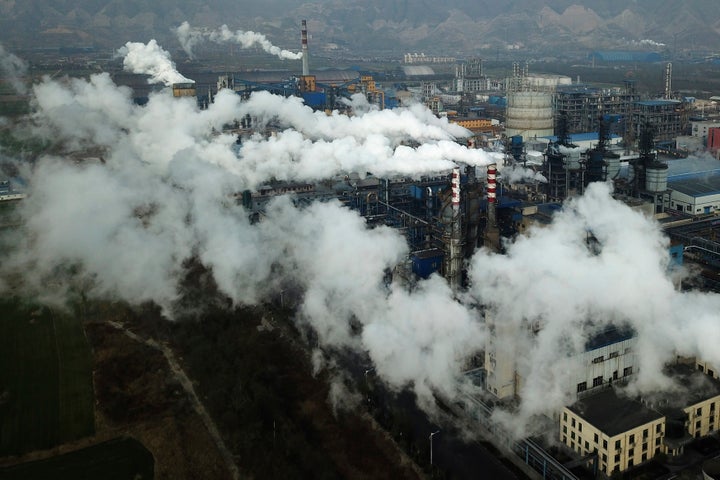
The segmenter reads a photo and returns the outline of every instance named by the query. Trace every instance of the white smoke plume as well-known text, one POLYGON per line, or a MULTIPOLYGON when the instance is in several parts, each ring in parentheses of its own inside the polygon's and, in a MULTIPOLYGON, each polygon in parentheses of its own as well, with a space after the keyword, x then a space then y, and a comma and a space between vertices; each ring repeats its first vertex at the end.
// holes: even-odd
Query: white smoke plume
POLYGON ((667 45, 665 43, 657 42, 651 39, 643 39, 639 40, 632 40, 628 43, 633 46, 644 47, 663 48, 667 45))
POLYGON ((232 43, 237 44, 245 49, 257 46, 261 48, 265 52, 284 60, 298 60, 302 58, 302 52, 297 53, 283 49, 272 44, 265 35, 251 31, 238 30, 233 32, 226 25, 222 25, 219 29, 212 31, 205 31, 197 29, 191 27, 188 22, 183 22, 176 30, 177 37, 182 47, 189 57, 193 57, 192 49, 199 43, 204 40, 219 43, 232 43))
POLYGON ((154 84, 159 83, 169 86, 175 83, 188 83, 193 82, 179 73, 169 53, 157 44, 156 40, 152 39, 146 44, 138 42, 128 42, 115 53, 123 58, 123 65, 125 70, 133 73, 149 75, 148 83, 154 84))
POLYGON ((538 171, 515 164, 502 168, 501 173, 501 179, 504 183, 513 184, 524 182, 534 182, 547 183, 547 179, 538 171))
POLYGON ((589 336, 606 326, 626 324, 632 326, 638 334, 637 355, 640 360, 640 369, 634 388, 648 392, 669 383, 661 371, 664 364, 673 360, 676 354, 695 355, 720 365, 720 353, 709 345, 720 341, 720 331, 708 328, 708 322, 717 321, 720 296, 712 294, 683 293, 674 286, 668 272, 668 241, 655 222, 611 197, 609 184, 592 183, 582 198, 568 202, 548 228, 538 228, 508 245, 506 255, 494 255, 484 250, 473 258, 471 273, 473 284, 471 292, 480 303, 491 307, 493 321, 504 326, 499 343, 515 353, 522 382, 521 403, 513 417, 521 430, 535 414, 550 414, 573 401, 575 385, 570 385, 573 373, 585 367, 572 357, 582 353, 589 336), (590 234, 598 241, 599 252, 587 245, 590 234), (528 326, 533 323, 543 326, 537 334, 532 334, 528 326))
POLYGON ((522 400, 514 421, 523 426, 537 413, 552 413, 572 400, 575 385, 567 385, 572 355, 580 352, 590 332, 612 322, 628 322, 638 331, 638 354, 642 359, 636 388, 649 389, 665 383, 660 367, 677 353, 701 357, 720 366, 717 329, 718 295, 678 292, 667 273, 667 242, 657 224, 613 199, 606 184, 592 184, 583 197, 569 202, 552 224, 506 245, 506 256, 483 250, 470 260, 471 287, 467 295, 456 295, 439 275, 419 282, 413 289, 385 281, 387 272, 406 260, 409 249, 399 231, 384 227, 368 229, 363 218, 334 201, 297 207, 285 196, 269 204, 262 221, 253 224, 234 198, 237 193, 273 179, 325 179, 341 171, 415 175, 459 162, 479 166, 495 162, 482 151, 465 148, 452 141, 467 131, 437 118, 421 106, 395 111, 371 111, 353 116, 316 114, 296 100, 258 93, 245 102, 231 91, 221 91, 207 110, 200 111, 193 99, 172 97, 167 91, 152 93, 146 106, 133 105, 130 90, 115 86, 107 73, 61 83, 46 78, 33 89, 36 131, 71 150, 89 148, 103 151, 103 162, 75 162, 60 155, 40 157, 30 178, 29 196, 22 205, 24 239, 2 265, 5 275, 20 272, 21 286, 31 291, 80 289, 88 296, 121 299, 133 303, 153 301, 169 316, 174 315, 187 259, 194 259, 209 269, 219 290, 236 304, 256 304, 291 283, 303 290, 298 319, 314 329, 322 347, 350 347, 369 355, 378 376, 395 389, 412 388, 424 405, 431 405, 433 391, 452 398, 460 387, 460 373, 467 358, 485 346, 489 330, 474 304, 488 309, 491 322, 511 327, 512 335, 498 337, 503 347, 515 352, 522 382, 522 400), (235 136, 215 133, 244 114, 284 127, 274 138, 251 137, 235 148, 235 136), (533 322, 543 325, 537 336, 530 333, 525 324, 533 322), (598 252, 586 247, 589 234, 598 240, 598 252))
POLYGON ((15 55, 7 51, 1 43, 0 45, 0 72, 6 81, 8 81, 15 91, 20 94, 24 94, 27 93, 27 88, 23 79, 27 74, 28 67, 26 62, 15 55))

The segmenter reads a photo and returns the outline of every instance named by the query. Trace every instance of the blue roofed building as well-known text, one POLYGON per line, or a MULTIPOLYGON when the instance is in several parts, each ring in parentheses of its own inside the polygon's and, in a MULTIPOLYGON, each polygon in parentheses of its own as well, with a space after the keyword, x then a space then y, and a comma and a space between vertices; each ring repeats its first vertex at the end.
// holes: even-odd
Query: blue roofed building
POLYGON ((648 63, 659 62, 663 60, 662 56, 658 52, 638 51, 595 51, 590 54, 590 59, 597 62, 622 63, 648 63))

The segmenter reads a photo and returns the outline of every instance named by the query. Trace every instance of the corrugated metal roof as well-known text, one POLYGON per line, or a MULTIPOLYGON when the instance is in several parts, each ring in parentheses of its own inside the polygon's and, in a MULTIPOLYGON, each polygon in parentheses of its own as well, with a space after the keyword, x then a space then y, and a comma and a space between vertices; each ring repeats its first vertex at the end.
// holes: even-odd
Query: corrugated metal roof
POLYGON ((410 76, 430 76, 435 75, 435 71, 431 67, 427 66, 403 66, 402 68, 405 75, 410 76))
POLYGON ((699 172, 688 174, 674 176, 668 178, 668 185, 670 189, 677 191, 696 198, 706 196, 720 194, 720 171, 711 172, 699 172))

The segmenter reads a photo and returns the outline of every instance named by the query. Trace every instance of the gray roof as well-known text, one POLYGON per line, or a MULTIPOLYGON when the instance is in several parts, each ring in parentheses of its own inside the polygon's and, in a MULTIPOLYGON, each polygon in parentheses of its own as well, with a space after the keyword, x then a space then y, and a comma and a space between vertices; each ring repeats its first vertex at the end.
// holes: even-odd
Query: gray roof
POLYGON ((663 415, 654 410, 648 408, 638 401, 625 397, 619 397, 613 388, 607 388, 595 394, 585 397, 568 408, 594 427, 611 437, 655 420, 662 419, 663 415))
POLYGON ((699 197, 711 195, 720 194, 720 175, 716 174, 706 175, 680 175, 668 178, 668 185, 670 189, 680 192, 693 197, 699 197))

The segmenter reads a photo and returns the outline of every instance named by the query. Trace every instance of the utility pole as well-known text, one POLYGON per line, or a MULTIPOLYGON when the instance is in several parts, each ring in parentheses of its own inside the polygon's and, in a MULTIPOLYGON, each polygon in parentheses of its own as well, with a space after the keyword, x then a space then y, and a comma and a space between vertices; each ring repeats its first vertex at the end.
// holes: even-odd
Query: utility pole
POLYGON ((439 430, 436 431, 431 433, 429 437, 430 443, 430 463, 432 466, 433 462, 433 436, 439 433, 441 431, 439 430))

